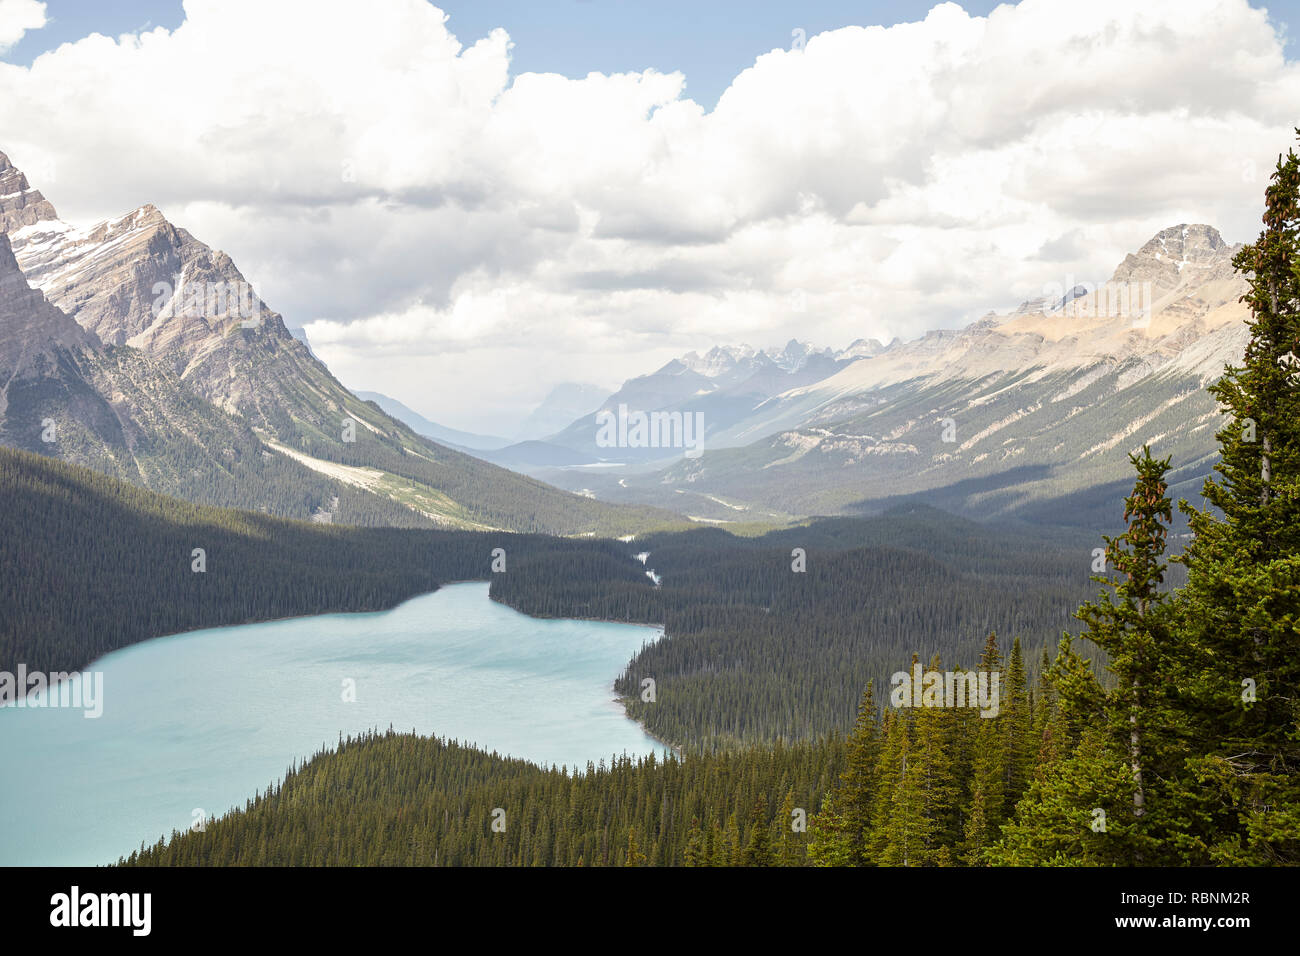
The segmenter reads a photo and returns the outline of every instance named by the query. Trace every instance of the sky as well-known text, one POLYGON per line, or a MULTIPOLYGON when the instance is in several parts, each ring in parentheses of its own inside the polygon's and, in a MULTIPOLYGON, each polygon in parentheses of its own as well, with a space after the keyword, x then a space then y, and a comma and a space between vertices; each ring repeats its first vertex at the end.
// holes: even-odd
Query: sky
POLYGON ((572 380, 611 388, 684 352, 740 342, 762 347, 796 337, 826 347, 955 327, 1076 281, 1104 281, 1124 255, 1170 224, 1208 221, 1233 242, 1254 237, 1266 176, 1300 124, 1300 68, 1289 29, 1297 4, 1250 4, 1245 0, 1028 0, 1021 3, 755 2, 448 0, 204 0, 103 3, 0 0, 0 146, 69 221, 85 224, 153 202, 173 222, 227 253, 289 325, 306 327, 314 349, 347 386, 385 392, 444 425, 507 435, 554 384, 572 380))

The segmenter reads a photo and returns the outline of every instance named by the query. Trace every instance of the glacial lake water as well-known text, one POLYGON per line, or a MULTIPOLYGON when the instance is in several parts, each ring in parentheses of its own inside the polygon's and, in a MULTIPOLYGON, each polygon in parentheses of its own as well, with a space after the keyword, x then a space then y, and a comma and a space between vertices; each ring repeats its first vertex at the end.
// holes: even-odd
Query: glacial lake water
POLYGON ((196 810, 218 817, 283 777, 286 769, 349 733, 388 728, 473 742, 488 751, 571 768, 622 754, 662 753, 665 749, 625 715, 612 690, 612 683, 641 645, 658 639, 659 628, 588 621, 533 619, 488 599, 488 583, 451 584, 385 612, 325 615, 197 631, 148 641, 109 654, 83 670, 103 672, 103 714, 95 720, 72 708, 0 707, 0 865, 83 865, 108 863, 193 822, 196 810), (345 701, 348 680, 355 683, 355 701, 345 701))

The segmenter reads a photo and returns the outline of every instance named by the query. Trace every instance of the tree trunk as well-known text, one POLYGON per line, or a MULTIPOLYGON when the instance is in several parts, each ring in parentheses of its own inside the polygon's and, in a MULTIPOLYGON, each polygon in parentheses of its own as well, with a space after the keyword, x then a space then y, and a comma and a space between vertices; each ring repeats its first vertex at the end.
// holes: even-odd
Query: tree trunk
POLYGON ((1261 483, 1261 505, 1265 506, 1269 505, 1271 474, 1271 442, 1266 432, 1262 440, 1261 483))

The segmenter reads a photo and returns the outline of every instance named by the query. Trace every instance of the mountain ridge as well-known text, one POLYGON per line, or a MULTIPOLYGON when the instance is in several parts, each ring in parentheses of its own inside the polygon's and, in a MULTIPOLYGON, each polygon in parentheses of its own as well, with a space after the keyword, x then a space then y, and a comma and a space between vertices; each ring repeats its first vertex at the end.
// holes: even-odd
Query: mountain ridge
MULTIPOLYGON (((703 456, 616 475, 540 472, 558 484, 583 487, 609 500, 648 502, 719 522, 752 520, 755 514, 838 514, 872 509, 911 495, 934 494, 940 506, 966 514, 1005 517, 1032 512, 1044 501, 1089 494, 1128 475, 1127 453, 1146 440, 1174 454, 1183 490, 1192 493, 1214 456, 1215 404, 1203 388, 1241 357, 1250 334, 1240 297, 1247 286, 1230 264, 1235 250, 1211 225, 1182 223, 1162 230, 1119 263, 1106 284, 1074 286, 1069 295, 1049 296, 956 330, 934 330, 908 342, 872 343, 831 375, 768 398, 737 423, 711 434, 703 456), (1004 484, 998 476, 1018 467, 1042 468, 1021 486, 1004 484)), ((1091 503, 1079 505, 1081 522, 1104 519, 1091 503)))
MULTIPOLYGON (((121 429, 76 427, 67 436, 79 442, 41 443, 13 440, 18 447, 67 458, 168 493, 198 497, 201 502, 259 508, 287 516, 334 520, 341 502, 350 521, 579 534, 619 535, 681 522, 676 516, 644 508, 624 509, 563 491, 431 441, 346 389, 258 296, 230 258, 172 223, 150 203, 123 216, 80 229, 59 219, 54 208, 4 156, 6 195, 4 234, 32 304, 34 292, 55 311, 43 311, 41 323, 57 325, 64 315, 95 339, 84 375, 45 382, 41 416, 79 422, 68 395, 95 393, 100 403, 120 412, 121 429), (247 485, 244 499, 232 463, 257 464, 270 457, 280 462, 264 482, 247 485), (181 473, 187 468, 202 478, 198 487, 187 487, 181 473), (196 427, 212 441, 193 440, 196 427), (182 425, 173 407, 193 421, 182 425)), ((7 319, 14 335, 49 339, 47 331, 12 313, 7 319)), ((4 435, 30 425, 6 415, 4 435)))

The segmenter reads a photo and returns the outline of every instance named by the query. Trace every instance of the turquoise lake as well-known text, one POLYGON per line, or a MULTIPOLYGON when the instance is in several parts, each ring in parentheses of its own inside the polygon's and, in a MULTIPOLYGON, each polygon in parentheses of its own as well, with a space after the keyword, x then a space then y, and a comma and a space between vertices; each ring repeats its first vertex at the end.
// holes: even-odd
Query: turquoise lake
POLYGON ((662 753, 666 749, 626 716, 611 687, 633 653, 661 636, 658 628, 587 621, 533 619, 489 600, 487 582, 449 585, 384 612, 328 615, 197 631, 148 641, 113 653, 82 669, 103 673, 103 715, 91 720, 74 708, 0 708, 0 865, 77 865, 109 863, 166 834, 191 827, 196 810, 218 817, 283 777, 285 769, 346 734, 387 727, 472 742, 489 751, 569 768, 624 754, 662 753))

